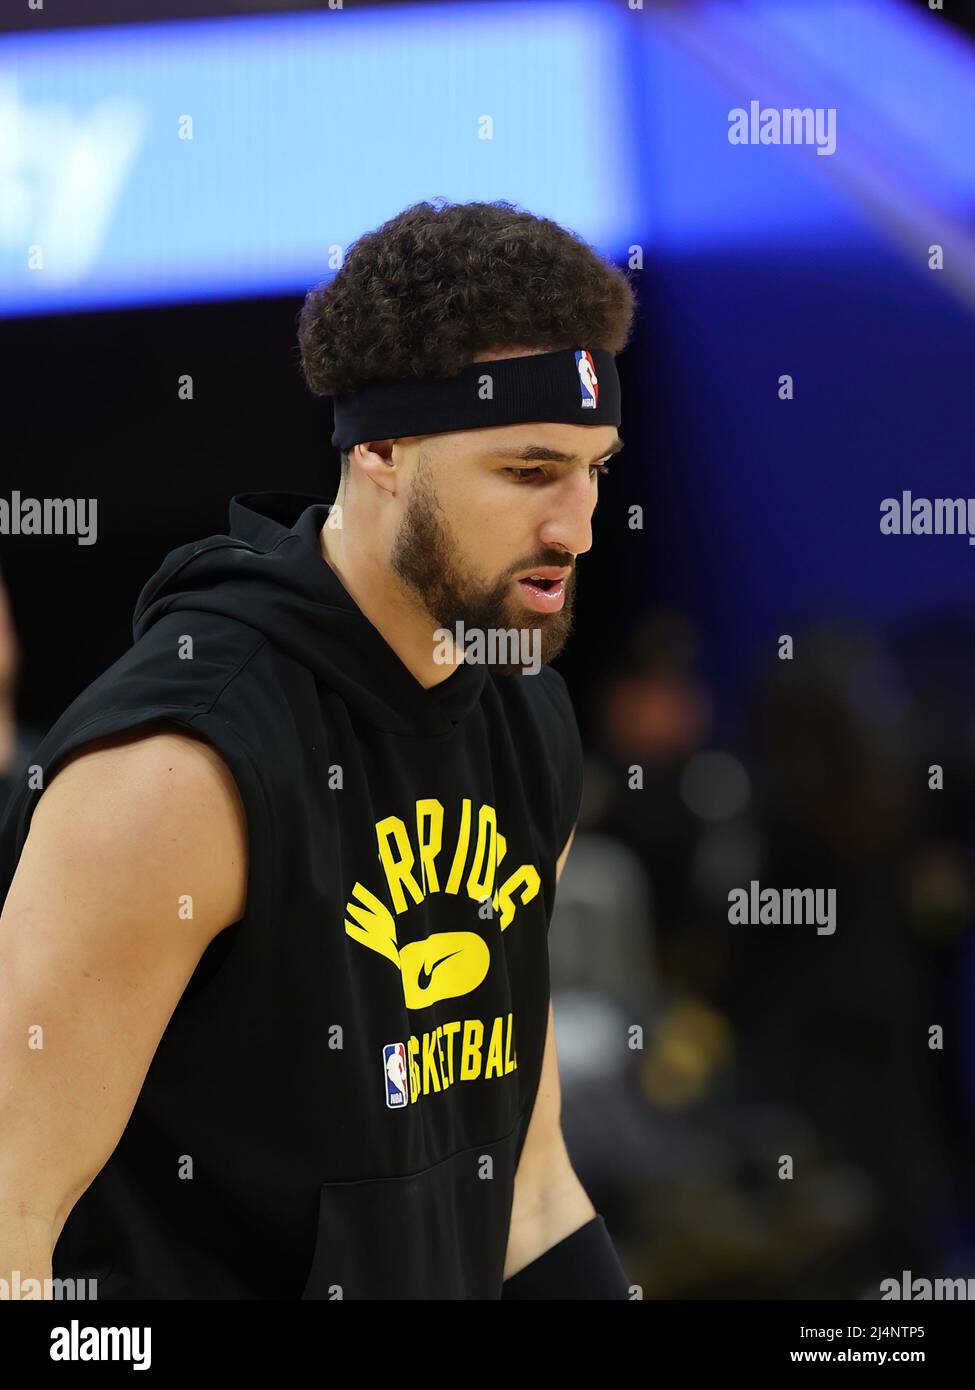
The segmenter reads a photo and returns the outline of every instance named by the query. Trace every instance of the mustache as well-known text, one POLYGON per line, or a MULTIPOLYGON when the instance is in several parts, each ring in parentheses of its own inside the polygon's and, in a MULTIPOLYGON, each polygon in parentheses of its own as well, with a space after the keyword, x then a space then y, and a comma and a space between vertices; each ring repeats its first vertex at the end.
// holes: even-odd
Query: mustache
POLYGON ((552 556, 544 558, 540 558, 536 561, 519 564, 511 573, 513 575, 523 573, 530 569, 540 569, 545 567, 568 568, 569 572, 566 577, 566 582, 574 578, 576 571, 576 566, 574 562, 570 562, 563 556, 552 556))

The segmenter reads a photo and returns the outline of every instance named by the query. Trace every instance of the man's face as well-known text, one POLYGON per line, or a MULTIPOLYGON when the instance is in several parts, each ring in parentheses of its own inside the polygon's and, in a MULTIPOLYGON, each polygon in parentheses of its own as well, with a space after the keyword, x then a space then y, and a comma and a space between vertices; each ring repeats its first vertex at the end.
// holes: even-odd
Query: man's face
MULTIPOLYGON (((477 631, 538 629, 541 665, 552 661, 563 648, 572 628, 576 557, 591 548, 591 519, 597 500, 598 477, 607 457, 621 446, 615 426, 589 426, 545 423, 468 430, 402 442, 417 451, 403 515, 390 554, 391 567, 431 620, 431 629, 477 631), (552 580, 548 592, 519 581, 553 567, 566 577, 552 580)), ((522 666, 495 664, 492 669, 506 675, 522 670, 522 666)))

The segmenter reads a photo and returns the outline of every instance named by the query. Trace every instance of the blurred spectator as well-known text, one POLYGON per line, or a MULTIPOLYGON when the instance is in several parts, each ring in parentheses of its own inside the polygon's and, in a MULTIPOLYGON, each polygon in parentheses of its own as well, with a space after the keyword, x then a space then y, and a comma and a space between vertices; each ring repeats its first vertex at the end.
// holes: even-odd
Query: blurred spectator
MULTIPOLYGON (((967 1274, 964 1193, 972 1146, 948 1114, 961 1100, 958 1007, 941 985, 935 944, 957 946, 971 917, 972 797, 930 799, 927 766, 939 762, 929 728, 963 789, 973 778, 975 685, 969 670, 953 672, 949 703, 934 660, 923 663, 936 697, 933 722, 920 689, 912 693, 895 655, 875 637, 827 628, 802 636, 794 662, 772 662, 752 702, 753 744, 727 750, 710 746, 718 705, 699 674, 694 629, 680 614, 663 613, 642 621, 618 670, 598 689, 580 827, 561 883, 551 937, 553 985, 564 1091, 563 1121, 574 1163, 632 1242, 628 1252, 651 1293, 717 1296, 869 1296, 881 1278, 908 1266, 967 1274), (753 878, 764 886, 836 888, 838 927, 831 937, 800 926, 730 926, 727 892, 753 878), (945 1053, 928 1048, 928 1028, 941 1020, 953 1038, 945 1053), (796 1177, 781 1181, 778 1156, 791 1155, 796 1177), (646 1031, 642 1046, 627 1047, 634 1023, 646 1031)), ((966 649, 954 632, 944 650, 966 649)))

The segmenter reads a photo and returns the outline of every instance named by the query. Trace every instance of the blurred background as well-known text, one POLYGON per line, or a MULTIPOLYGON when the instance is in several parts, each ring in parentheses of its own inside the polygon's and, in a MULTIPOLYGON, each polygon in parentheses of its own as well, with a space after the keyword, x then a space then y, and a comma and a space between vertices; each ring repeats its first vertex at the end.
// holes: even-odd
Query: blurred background
POLYGON ((138 590, 172 546, 225 529, 231 495, 265 487, 332 496, 339 477, 328 404, 310 397, 300 378, 295 333, 303 293, 335 272, 350 241, 418 199, 504 200, 563 223, 630 272, 641 304, 634 341, 621 360, 626 452, 601 487, 593 551, 581 562, 576 631, 559 664, 573 694, 587 754, 586 796, 550 934, 566 1134, 574 1164, 647 1298, 877 1298, 884 1277, 975 1278, 975 550, 963 534, 883 534, 883 500, 975 495, 975 33, 954 6, 886 0, 350 4, 88 0, 83 21, 50 8, 0 19, 0 283, 5 495, 97 498, 97 545, 66 536, 0 536, 0 798, 58 714, 129 645, 138 590), (750 884, 837 889, 837 927, 730 925, 728 892, 750 884), (751 103, 835 111, 836 148, 729 143, 729 113, 751 103))

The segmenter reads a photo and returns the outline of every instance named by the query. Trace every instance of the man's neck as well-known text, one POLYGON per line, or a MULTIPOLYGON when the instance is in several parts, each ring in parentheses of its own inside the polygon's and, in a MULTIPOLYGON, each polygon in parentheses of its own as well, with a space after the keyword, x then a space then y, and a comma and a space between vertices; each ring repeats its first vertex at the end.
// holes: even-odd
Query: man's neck
POLYGON ((329 565, 360 610, 419 683, 427 690, 447 679, 456 669, 455 665, 435 661, 434 621, 406 598, 388 566, 350 538, 350 527, 330 528, 326 522, 319 535, 319 548, 324 562, 329 565))

